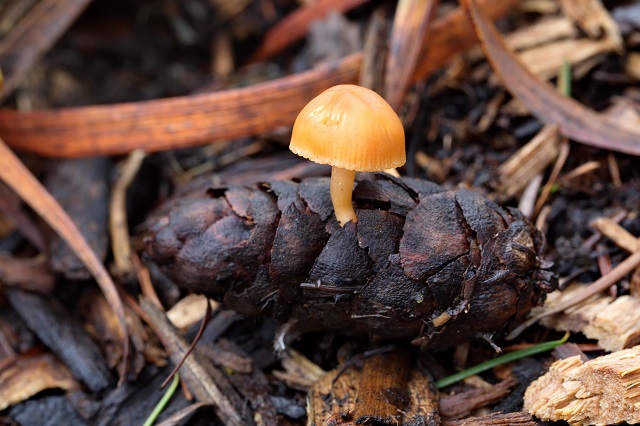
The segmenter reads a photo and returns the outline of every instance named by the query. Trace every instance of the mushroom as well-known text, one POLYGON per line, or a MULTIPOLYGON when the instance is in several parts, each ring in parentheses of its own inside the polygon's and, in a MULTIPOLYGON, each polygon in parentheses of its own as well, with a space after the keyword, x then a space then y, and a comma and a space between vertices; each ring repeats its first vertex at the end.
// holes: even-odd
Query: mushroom
POLYGON ((396 113, 382 97, 372 90, 354 85, 337 85, 326 90, 312 100, 302 109, 294 123, 290 145, 291 151, 314 162, 332 165, 330 193, 338 223, 342 226, 349 221, 357 222, 357 217, 352 204, 352 192, 356 171, 374 172, 402 166, 406 161, 404 130, 401 122, 396 113))

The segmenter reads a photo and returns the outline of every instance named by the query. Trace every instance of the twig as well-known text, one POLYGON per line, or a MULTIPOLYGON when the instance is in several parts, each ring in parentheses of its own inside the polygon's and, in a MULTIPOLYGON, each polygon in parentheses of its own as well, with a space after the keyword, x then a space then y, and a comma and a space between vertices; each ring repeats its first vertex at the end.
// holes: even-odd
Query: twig
POLYGON ((109 218, 110 232, 114 261, 115 275, 122 276, 134 273, 135 268, 131 260, 131 254, 132 252, 130 243, 126 209, 126 192, 136 175, 145 157, 145 153, 141 150, 135 150, 128 157, 123 165, 120 175, 114 186, 109 207, 110 213, 109 218))

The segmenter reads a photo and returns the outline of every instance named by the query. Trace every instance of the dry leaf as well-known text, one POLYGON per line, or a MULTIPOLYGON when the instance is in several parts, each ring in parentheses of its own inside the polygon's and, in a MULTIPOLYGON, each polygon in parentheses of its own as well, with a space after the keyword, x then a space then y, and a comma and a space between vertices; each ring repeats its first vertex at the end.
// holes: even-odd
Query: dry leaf
MULTIPOLYGON (((357 81, 362 54, 357 53, 342 59, 339 63, 324 64, 306 72, 240 89, 149 101, 102 106, 23 112, 5 109, 0 111, 0 136, 16 149, 48 156, 69 157, 124 154, 136 149, 154 152, 209 143, 213 140, 231 139, 259 134, 292 124, 300 109, 314 96, 333 85, 357 81)), ((428 44, 422 45, 413 80, 419 80, 452 61, 456 54, 472 46, 477 40, 463 10, 459 9, 432 23, 428 44)), ((507 13, 519 0, 498 1, 482 0, 482 9, 494 19, 507 13)))
POLYGON ((510 92, 529 108, 536 117, 547 124, 558 124, 563 135, 588 145, 634 155, 640 155, 640 132, 636 130, 627 130, 609 122, 605 116, 599 114, 576 101, 558 94, 553 87, 530 72, 514 55, 507 47, 495 28, 487 19, 473 0, 463 0, 462 3, 469 11, 485 52, 493 68, 510 92))
MULTIPOLYGON (((78 257, 84 263, 98 283, 110 306, 117 316, 119 324, 123 332, 123 349, 126 360, 129 349, 129 340, 123 305, 114 283, 104 267, 74 223, 56 201, 7 146, 0 138, 0 179, 10 187, 46 221, 67 243, 78 257)), ((125 363, 120 371, 120 379, 123 380, 125 375, 125 363)))
POLYGON ((397 6, 390 43, 386 72, 384 97, 394 110, 398 111, 401 105, 412 78, 418 59, 420 48, 425 42, 425 37, 427 33, 433 10, 437 7, 438 0, 400 0, 397 6))
POLYGON ((79 387, 64 364, 60 363, 52 354, 46 353, 33 356, 25 355, 20 356, 9 366, 0 371, 0 410, 23 401, 47 389, 58 389, 69 390, 79 387))

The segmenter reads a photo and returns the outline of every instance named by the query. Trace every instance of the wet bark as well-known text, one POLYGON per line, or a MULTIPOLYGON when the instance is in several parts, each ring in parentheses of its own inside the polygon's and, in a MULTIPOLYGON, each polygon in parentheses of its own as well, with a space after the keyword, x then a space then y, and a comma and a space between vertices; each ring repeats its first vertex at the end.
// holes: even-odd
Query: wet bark
POLYGON ((357 183, 353 198, 360 222, 339 227, 333 215, 327 178, 311 178, 300 182, 280 181, 259 184, 253 187, 230 187, 210 190, 207 197, 186 197, 169 201, 147 222, 146 255, 183 288, 212 296, 243 314, 269 316, 284 320, 295 318, 303 330, 333 329, 350 334, 365 334, 381 338, 411 337, 430 347, 444 347, 480 334, 502 331, 515 325, 555 287, 555 278, 548 262, 543 260, 544 238, 516 209, 502 207, 467 189, 447 190, 431 182, 417 179, 398 179, 379 175, 357 183))

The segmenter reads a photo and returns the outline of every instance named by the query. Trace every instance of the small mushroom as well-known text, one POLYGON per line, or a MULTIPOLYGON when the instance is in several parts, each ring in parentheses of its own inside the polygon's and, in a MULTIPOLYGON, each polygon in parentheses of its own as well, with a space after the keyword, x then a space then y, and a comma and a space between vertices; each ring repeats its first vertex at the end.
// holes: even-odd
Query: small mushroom
POLYGON ((372 90, 354 85, 338 85, 326 90, 309 102, 298 115, 294 124, 290 146, 291 151, 314 162, 332 165, 330 191, 335 213, 338 223, 342 226, 349 221, 357 222, 357 217, 352 204, 352 192, 356 171, 374 172, 402 166, 406 161, 404 130, 400 120, 392 108, 382 97, 372 90))

